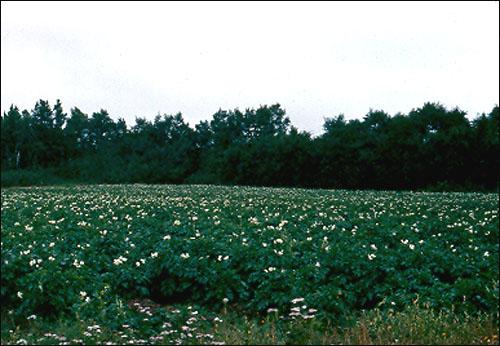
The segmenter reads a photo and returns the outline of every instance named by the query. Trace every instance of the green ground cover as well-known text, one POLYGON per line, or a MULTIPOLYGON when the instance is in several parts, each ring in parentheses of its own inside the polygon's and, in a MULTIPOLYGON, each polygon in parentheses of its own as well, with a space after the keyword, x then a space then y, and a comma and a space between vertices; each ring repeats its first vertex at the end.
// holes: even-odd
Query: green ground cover
POLYGON ((434 343, 498 343, 499 251, 498 194, 319 190, 183 185, 83 185, 79 186, 16 188, 2 189, 1 254, 2 343, 99 343, 132 341, 136 343, 303 343, 308 339, 319 343, 419 343, 417 336, 434 343))

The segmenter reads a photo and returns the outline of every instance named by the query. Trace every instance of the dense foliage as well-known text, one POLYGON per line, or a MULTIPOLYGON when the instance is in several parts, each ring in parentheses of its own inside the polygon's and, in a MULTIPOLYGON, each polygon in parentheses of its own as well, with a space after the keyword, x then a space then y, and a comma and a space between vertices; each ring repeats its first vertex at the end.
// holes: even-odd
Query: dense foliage
POLYGON ((316 190, 202 186, 96 185, 92 186, 15 188, 2 189, 1 246, 1 305, 23 320, 32 314, 54 316, 64 312, 87 316, 103 313, 121 299, 124 303, 136 298, 149 298, 161 304, 187 302, 220 308, 225 298, 230 304, 250 313, 261 313, 273 308, 286 312, 294 298, 319 311, 318 315, 338 319, 353 311, 378 307, 382 309, 399 309, 418 301, 436 309, 452 309, 473 314, 477 312, 496 313, 499 307, 499 240, 498 198, 493 194, 463 193, 362 192, 335 190, 316 190))
POLYGON ((139 117, 130 129, 122 118, 115 122, 104 109, 89 116, 77 108, 72 108, 69 115, 65 113, 59 100, 52 108, 47 101, 40 100, 30 112, 13 106, 1 117, 1 148, 2 186, 44 184, 71 181, 90 183, 201 183, 277 186, 341 188, 408 189, 430 188, 444 190, 496 189, 498 185, 499 111, 498 105, 488 115, 484 114, 470 122, 460 109, 447 110, 440 104, 427 103, 406 115, 398 114, 392 117, 382 111, 371 111, 361 120, 346 121, 343 115, 325 120, 323 134, 313 139, 308 132, 300 132, 292 126, 280 105, 262 106, 257 109, 217 111, 210 121, 202 121, 193 128, 186 123, 181 114, 157 116, 152 122, 139 117))

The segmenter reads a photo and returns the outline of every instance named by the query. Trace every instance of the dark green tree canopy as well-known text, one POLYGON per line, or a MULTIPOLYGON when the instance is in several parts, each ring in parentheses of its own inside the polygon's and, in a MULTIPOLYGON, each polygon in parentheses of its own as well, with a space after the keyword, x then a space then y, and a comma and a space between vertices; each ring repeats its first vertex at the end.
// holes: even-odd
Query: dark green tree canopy
POLYGON ((135 124, 129 128, 122 117, 115 121, 104 108, 88 116, 75 106, 67 115, 59 99, 52 108, 47 100, 38 100, 31 111, 18 109, 14 104, 1 116, 1 139, 2 171, 51 169, 64 178, 84 182, 205 183, 340 188, 415 189, 437 186, 452 188, 493 189, 498 187, 499 108, 495 106, 491 112, 469 121, 466 113, 457 108, 449 110, 439 103, 426 103, 421 107, 413 109, 407 115, 399 113, 392 117, 382 110, 371 110, 361 119, 346 120, 344 114, 324 119, 324 134, 314 138, 308 132, 300 132, 292 125, 283 108, 278 104, 250 109, 218 110, 210 120, 201 121, 192 127, 186 123, 181 113, 157 115, 152 121, 136 116, 135 124))

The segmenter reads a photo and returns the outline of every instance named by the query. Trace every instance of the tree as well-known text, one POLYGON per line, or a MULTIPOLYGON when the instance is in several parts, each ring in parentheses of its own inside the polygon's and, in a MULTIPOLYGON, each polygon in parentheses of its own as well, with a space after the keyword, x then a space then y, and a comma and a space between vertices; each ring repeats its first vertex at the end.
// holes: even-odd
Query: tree
POLYGON ((89 120, 89 134, 91 146, 96 150, 102 145, 106 142, 110 140, 114 136, 115 128, 115 123, 110 117, 107 111, 102 109, 98 112, 94 112, 89 120))
POLYGON ((58 99, 52 109, 48 101, 39 100, 31 111, 21 111, 13 105, 1 117, 1 154, 2 170, 50 168, 65 178, 74 178, 82 181, 113 183, 125 182, 172 183, 194 182, 275 186, 293 186, 339 188, 416 189, 438 186, 450 189, 461 188, 498 188, 499 109, 496 105, 489 114, 483 114, 471 123, 459 108, 449 110, 439 103, 428 103, 405 114, 390 116, 382 110, 371 110, 362 118, 347 121, 343 114, 324 120, 324 133, 316 138, 293 127, 280 104, 240 110, 218 110, 210 120, 201 121, 192 128, 185 121, 181 113, 173 115, 157 115, 152 121, 139 117, 130 129, 122 117, 115 122, 104 108, 89 116, 76 107, 71 109, 69 118, 58 99))
POLYGON ((20 114, 19 110, 16 106, 11 105, 8 112, 4 114, 1 120, 1 137, 2 159, 2 169, 14 168, 18 169, 23 166, 25 159, 26 146, 29 141, 29 128, 27 123, 27 119, 20 114))
POLYGON ((499 118, 500 110, 497 104, 488 115, 483 114, 474 121, 472 126, 473 130, 471 149, 473 156, 471 160, 471 172, 476 183, 480 183, 486 185, 489 189, 498 188, 498 181, 499 161, 498 157, 499 147, 499 130, 500 122, 499 118))
POLYGON ((88 115, 82 112, 79 108, 76 107, 71 109, 71 117, 67 120, 67 124, 64 129, 64 133, 66 137, 71 144, 70 149, 71 156, 73 157, 79 154, 80 155, 86 150, 90 149, 90 127, 88 115))

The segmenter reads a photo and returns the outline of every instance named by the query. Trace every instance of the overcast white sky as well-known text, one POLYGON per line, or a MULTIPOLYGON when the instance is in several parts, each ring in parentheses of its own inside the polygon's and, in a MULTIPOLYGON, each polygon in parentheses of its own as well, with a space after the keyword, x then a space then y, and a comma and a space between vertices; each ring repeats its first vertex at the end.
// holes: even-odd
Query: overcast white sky
POLYGON ((59 97, 67 113, 74 105, 89 114, 104 107, 114 119, 124 117, 130 127, 137 115, 152 119, 158 112, 172 114, 180 111, 192 127, 202 119, 208 119, 219 109, 247 108, 279 102, 297 128, 320 134, 324 118, 344 113, 347 119, 363 117, 371 108, 385 110, 392 115, 400 111, 405 113, 427 101, 438 101, 449 107, 459 106, 473 118, 479 113, 488 112, 499 102, 499 2, 489 2, 366 3, 358 2, 250 2, 217 2, 107 3, 15 2, 1 1, 1 107, 2 113, 13 103, 23 109, 32 109, 38 99, 48 99, 52 105, 59 97))

